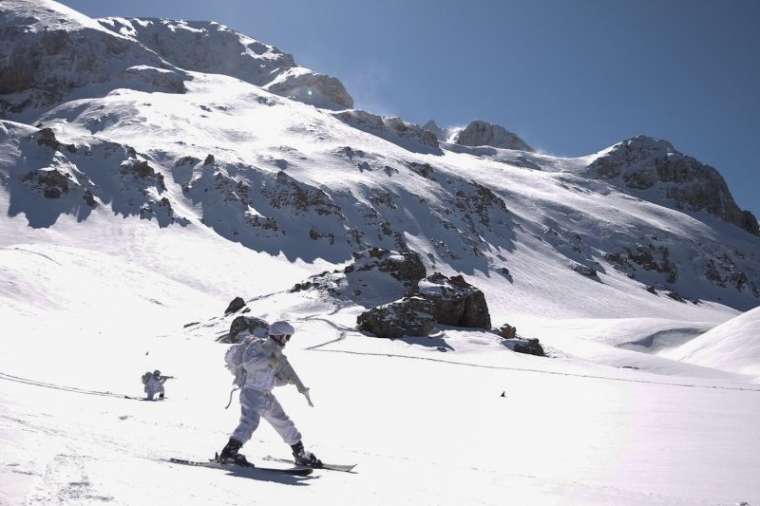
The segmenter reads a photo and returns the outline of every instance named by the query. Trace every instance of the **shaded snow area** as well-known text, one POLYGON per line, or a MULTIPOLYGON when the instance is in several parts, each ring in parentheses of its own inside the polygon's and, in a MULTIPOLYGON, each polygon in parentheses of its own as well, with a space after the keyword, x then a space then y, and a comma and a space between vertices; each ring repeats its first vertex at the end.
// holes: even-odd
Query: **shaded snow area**
MULTIPOLYGON (((541 153, 506 128, 476 120, 466 129, 417 124, 356 109, 340 80, 299 67, 288 53, 213 22, 112 18, 94 20, 50 0, 3 0, 0 8, 0 505, 66 504, 563 505, 760 505, 760 240, 756 218, 736 205, 720 173, 662 141, 640 135, 584 157, 567 158, 541 153), (302 432, 305 446, 327 462, 358 465, 353 473, 318 470, 306 477, 182 466, 166 462, 171 457, 205 460, 221 449, 238 422, 239 402, 225 410, 233 380, 222 361, 240 316, 290 321, 297 331, 284 351, 315 400, 312 409, 291 385, 276 390, 283 406, 302 432), (386 304, 395 309, 382 314, 418 317, 422 335, 403 335, 410 322, 391 322, 400 339, 380 339, 357 329, 357 319, 386 304), (170 377, 163 402, 144 402, 140 376, 157 368, 170 377), (542 351, 535 356, 516 352, 521 342, 542 351), (453 327, 473 320, 500 329, 453 327), (233 297, 241 297, 243 308, 224 314, 233 297)), ((265 457, 288 457, 291 451, 265 421, 242 450, 257 465, 276 465, 265 457)))

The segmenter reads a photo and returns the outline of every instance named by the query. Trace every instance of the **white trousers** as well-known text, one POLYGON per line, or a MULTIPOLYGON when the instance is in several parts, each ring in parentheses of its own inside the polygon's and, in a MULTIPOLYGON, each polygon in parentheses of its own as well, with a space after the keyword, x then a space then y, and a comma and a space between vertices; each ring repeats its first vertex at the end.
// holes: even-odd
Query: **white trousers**
POLYGON ((241 415, 239 424, 231 436, 242 443, 248 442, 262 417, 269 422, 278 433, 286 444, 291 445, 301 441, 301 434, 292 421, 285 413, 280 404, 271 392, 260 391, 250 388, 243 388, 240 393, 241 415))
POLYGON ((149 382, 145 389, 148 399, 152 400, 156 394, 164 394, 164 388, 163 384, 156 382, 155 384, 149 382))

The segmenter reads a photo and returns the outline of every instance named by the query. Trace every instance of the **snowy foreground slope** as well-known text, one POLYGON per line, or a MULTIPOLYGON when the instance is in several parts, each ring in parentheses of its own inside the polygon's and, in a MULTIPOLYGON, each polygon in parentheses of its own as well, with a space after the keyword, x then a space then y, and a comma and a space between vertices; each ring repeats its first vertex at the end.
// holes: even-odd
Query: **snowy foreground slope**
MULTIPOLYGON (((534 152, 526 142, 503 128, 481 122, 454 134, 356 110, 339 80, 299 67, 290 55, 216 23, 114 18, 93 20, 52 1, 4 0, 0 8, 0 368, 0 504, 292 504, 760 504, 760 355, 757 305, 760 301, 760 239, 755 218, 737 206, 719 173, 659 140, 639 136, 585 157, 562 158, 534 152), (304 434, 306 445, 327 461, 358 464, 356 475, 318 472, 306 479, 236 476, 216 470, 181 468, 161 461, 172 456, 203 459, 221 448, 237 420, 237 402, 224 411, 231 380, 221 361, 226 347, 214 341, 228 332, 233 316, 221 316, 229 300, 240 295, 255 317, 292 320, 298 332, 285 351, 314 395, 313 409, 291 388, 280 389, 281 400, 304 434), (430 336, 385 341, 356 332, 356 317, 366 309, 360 300, 332 298, 315 289, 290 289, 322 271, 343 270, 355 252, 371 247, 418 252, 428 272, 459 273, 485 292, 494 325, 515 324, 520 335, 539 338, 552 358, 516 354, 485 330, 442 328, 430 336), (163 404, 124 399, 141 393, 140 373, 157 368, 174 376, 163 404)), ((287 455, 287 449, 265 423, 245 449, 251 460, 287 455)))

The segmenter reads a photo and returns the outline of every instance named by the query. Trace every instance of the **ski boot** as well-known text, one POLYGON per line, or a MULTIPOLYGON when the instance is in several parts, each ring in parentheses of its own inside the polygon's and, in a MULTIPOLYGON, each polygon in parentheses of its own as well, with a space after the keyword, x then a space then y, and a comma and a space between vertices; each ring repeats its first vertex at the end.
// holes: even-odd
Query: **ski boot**
POLYGON ((238 452, 242 446, 241 442, 231 437, 228 442, 222 450, 221 453, 217 455, 217 462, 224 464, 234 464, 249 467, 253 467, 253 464, 247 461, 246 457, 238 452))
POLYGON ((312 452, 305 451, 303 444, 299 440, 299 442, 291 446, 292 451, 295 463, 300 466, 314 468, 321 468, 323 464, 312 452))

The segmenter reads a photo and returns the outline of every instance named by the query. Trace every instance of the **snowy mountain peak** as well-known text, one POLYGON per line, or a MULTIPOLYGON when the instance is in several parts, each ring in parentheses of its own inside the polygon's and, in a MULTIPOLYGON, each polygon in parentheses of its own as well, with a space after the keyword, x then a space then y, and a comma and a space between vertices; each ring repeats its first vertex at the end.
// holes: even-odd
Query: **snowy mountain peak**
POLYGON ((297 65, 292 55, 233 30, 217 22, 172 20, 149 18, 131 18, 106 17, 98 20, 102 26, 122 35, 133 38, 174 64, 184 69, 208 73, 225 74, 264 88, 274 93, 324 108, 335 109, 345 109, 353 107, 353 100, 339 80, 333 77, 317 73, 297 65))
POLYGON ((617 143, 615 146, 624 145, 630 149, 636 151, 642 151, 647 150, 653 152, 664 152, 668 153, 677 151, 669 141, 655 138, 646 135, 640 134, 617 143))
POLYGON ((606 180, 642 198, 688 212, 707 212, 739 227, 754 235, 760 235, 760 228, 754 215, 749 211, 739 209, 724 179, 716 169, 678 151, 667 141, 640 135, 616 144, 601 152, 587 168, 591 176, 606 180))
POLYGON ((29 120, 65 99, 104 96, 116 89, 123 88, 153 92, 184 93, 192 71, 229 75, 263 88, 273 93, 323 108, 344 109, 353 107, 353 100, 338 79, 298 66, 291 55, 214 22, 196 22, 149 19, 106 18, 96 21, 53 1, 11 0, 0 2, 0 88, 0 115, 14 119, 29 120))
POLYGON ((502 126, 479 120, 471 121, 464 129, 457 132, 453 138, 453 142, 460 145, 469 146, 486 146, 532 152, 535 150, 514 133, 508 131, 502 126))
POLYGON ((445 129, 440 127, 434 120, 430 120, 421 126, 421 128, 430 132, 434 134, 436 138, 440 141, 445 142, 448 140, 449 133, 449 129, 445 129))

